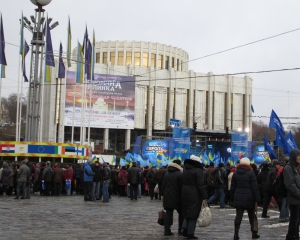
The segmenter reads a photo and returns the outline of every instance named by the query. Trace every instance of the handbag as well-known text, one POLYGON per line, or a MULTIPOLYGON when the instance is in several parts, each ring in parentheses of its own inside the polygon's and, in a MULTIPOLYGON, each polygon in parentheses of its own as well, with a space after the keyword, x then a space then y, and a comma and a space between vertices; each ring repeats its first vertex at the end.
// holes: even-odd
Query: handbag
POLYGON ((258 232, 258 222, 257 213, 258 212, 254 211, 254 215, 253 230, 254 232, 258 232))
POLYGON ((154 189, 154 193, 159 193, 158 185, 157 183, 154 189))
POLYGON ((157 223, 160 225, 164 226, 164 221, 166 212, 163 210, 162 210, 158 212, 158 219, 157 223))
POLYGON ((210 209, 208 206, 207 202, 204 202, 203 200, 201 210, 199 216, 197 220, 197 225, 200 227, 206 227, 210 225, 211 223, 212 217, 210 209))

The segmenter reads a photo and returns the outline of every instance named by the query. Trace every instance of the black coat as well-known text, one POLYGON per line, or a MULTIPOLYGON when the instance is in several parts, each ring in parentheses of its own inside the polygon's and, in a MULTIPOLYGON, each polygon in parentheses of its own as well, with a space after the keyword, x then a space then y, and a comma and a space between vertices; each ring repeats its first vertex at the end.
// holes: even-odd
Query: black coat
POLYGON ((182 179, 182 173, 181 171, 182 169, 178 164, 172 163, 168 165, 167 171, 164 177, 162 184, 162 189, 163 203, 164 209, 175 209, 179 211, 181 211, 181 199, 182 179))
POLYGON ((233 201, 233 205, 235 208, 250 209, 254 209, 255 205, 255 202, 260 202, 260 196, 258 188, 257 180, 255 174, 252 169, 249 165, 243 165, 241 164, 237 166, 237 170, 236 171, 233 175, 231 185, 231 192, 233 201))
POLYGON ((149 170, 147 174, 146 179, 149 185, 156 185, 157 181, 156 180, 155 172, 154 172, 151 170, 149 170))
POLYGON ((263 168, 259 174, 257 176, 257 180, 259 187, 260 195, 264 197, 267 195, 267 182, 269 170, 263 168))
POLYGON ((300 205, 300 176, 297 167, 299 165, 296 161, 297 156, 300 154, 300 151, 297 149, 292 149, 290 153, 290 157, 289 161, 287 165, 284 169, 283 171, 284 181, 285 186, 287 190, 287 203, 291 205, 300 205))
POLYGON ((201 208, 203 199, 207 199, 207 194, 205 189, 204 180, 204 174, 201 168, 201 163, 194 160, 186 159, 184 164, 184 168, 182 176, 182 192, 181 196, 183 217, 191 219, 197 219, 199 215, 201 208))
POLYGON ((94 182, 98 182, 102 181, 103 175, 103 171, 100 167, 99 165, 98 168, 95 164, 93 165, 92 166, 92 171, 94 172, 93 181, 94 182))
POLYGON ((275 186, 274 184, 273 184, 276 178, 276 176, 277 170, 275 166, 271 166, 271 167, 268 174, 267 187, 267 191, 272 194, 273 193, 276 191, 275 186))
POLYGON ((137 167, 130 167, 128 171, 128 183, 133 184, 139 184, 140 182, 141 174, 141 170, 137 167))

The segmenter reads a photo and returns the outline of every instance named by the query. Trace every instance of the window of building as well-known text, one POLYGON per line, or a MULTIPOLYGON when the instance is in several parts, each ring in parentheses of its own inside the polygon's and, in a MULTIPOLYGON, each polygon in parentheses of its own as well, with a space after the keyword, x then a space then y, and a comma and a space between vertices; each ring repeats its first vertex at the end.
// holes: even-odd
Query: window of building
POLYGON ((155 68, 156 68, 156 54, 151 54, 151 66, 155 68))
POLYGON ((176 67, 175 66, 175 59, 176 58, 172 57, 172 68, 176 67))
POLYGON ((162 69, 163 67, 163 56, 162 55, 158 55, 158 69, 162 69))
POLYGON ((132 63, 132 52, 126 52, 126 66, 127 66, 132 63))
POLYGON ((108 56, 107 52, 103 52, 103 59, 102 63, 105 64, 107 64, 107 54, 108 56))
POLYGON ((180 71, 180 66, 179 59, 177 59, 177 71, 180 71))
POLYGON ((112 65, 115 65, 115 52, 111 52, 110 55, 110 61, 112 65))
POLYGON ((140 61, 141 53, 139 52, 135 52, 134 55, 134 66, 136 67, 140 67, 140 61))
POLYGON ((165 59, 165 69, 169 69, 169 56, 166 56, 165 59))
POLYGON ((100 63, 100 53, 96 53, 96 63, 100 63))
POLYGON ((124 59, 124 52, 118 52, 118 65, 123 65, 124 59))
POLYGON ((143 68, 148 68, 148 53, 143 53, 143 68))

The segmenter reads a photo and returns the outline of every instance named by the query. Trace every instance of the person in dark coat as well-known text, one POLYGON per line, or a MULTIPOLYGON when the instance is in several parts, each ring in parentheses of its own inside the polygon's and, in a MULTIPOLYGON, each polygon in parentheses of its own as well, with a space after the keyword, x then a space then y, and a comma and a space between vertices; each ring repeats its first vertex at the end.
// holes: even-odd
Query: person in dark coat
POLYGON ((178 234, 182 234, 181 229, 183 221, 181 202, 182 178, 182 172, 183 170, 181 166, 180 167, 181 161, 179 160, 174 160, 173 163, 169 164, 165 175, 163 180, 161 189, 161 193, 163 197, 163 206, 166 211, 164 226, 164 235, 167 236, 175 235, 171 232, 171 228, 174 208, 179 213, 178 222, 178 234))
POLYGON ((137 166, 136 162, 133 162, 132 167, 129 168, 128 173, 128 182, 130 185, 130 197, 132 201, 134 197, 135 200, 137 200, 138 190, 138 183, 139 185, 141 175, 140 174, 140 170, 137 166))
POLYGON ((58 164, 56 168, 53 169, 53 182, 54 188, 53 186, 54 192, 53 196, 54 195, 59 196, 61 195, 62 187, 62 183, 64 175, 64 174, 63 170, 59 164, 58 164))
POLYGON ((288 232, 286 236, 286 240, 294 240, 299 239, 300 212, 300 175, 297 169, 299 165, 300 161, 300 151, 297 149, 292 149, 290 152, 290 158, 288 163, 285 167, 283 171, 284 181, 285 186, 287 190, 287 203, 289 204, 290 212, 290 216, 288 232))
POLYGON ((231 191, 233 202, 233 206, 236 210, 235 227, 234 240, 239 240, 239 230, 243 216, 244 211, 247 210, 252 233, 252 238, 256 239, 260 237, 257 232, 253 230, 254 224, 254 218, 255 210, 257 213, 257 204, 260 200, 260 197, 256 177, 250 165, 250 160, 247 158, 242 158, 238 166, 236 171, 233 175, 231 185, 231 191))
POLYGON ((12 172, 7 163, 3 164, 3 171, 2 169, 1 179, 3 191, 3 197, 6 197, 7 195, 7 190, 9 186, 10 178, 12 172))
POLYGON ((144 184, 142 186, 144 190, 144 195, 147 196, 149 195, 149 185, 146 178, 147 178, 147 175, 149 171, 149 166, 146 166, 143 170, 143 180, 144 184))
MULTIPOLYGON (((149 186, 149 193, 151 200, 153 200, 154 194, 154 189, 156 185, 157 181, 156 180, 155 172, 155 168, 153 165, 150 170, 148 172, 146 178, 146 180, 149 186)), ((158 198, 156 197, 155 197, 156 199, 158 198)))
POLYGON ((111 179, 113 187, 113 193, 114 195, 118 195, 118 179, 119 169, 119 165, 115 165, 111 172, 111 179))
POLYGON ((184 220, 182 227, 183 231, 183 236, 188 237, 188 239, 198 239, 194 235, 195 228, 196 226, 196 222, 201 210, 203 200, 207 202, 207 193, 205 189, 203 167, 199 159, 193 158, 195 159, 186 159, 184 163, 184 168, 182 176, 182 191, 181 196, 184 220))
POLYGON ((261 203, 263 203, 263 199, 266 197, 267 193, 267 182, 269 170, 269 168, 268 164, 262 164, 262 168, 260 173, 257 176, 257 180, 259 188, 259 190, 261 198, 261 203))
POLYGON ((46 167, 43 172, 43 178, 45 186, 45 196, 49 196, 50 194, 51 185, 53 178, 52 180, 53 176, 53 169, 51 167, 51 163, 48 161, 47 160, 46 167))
POLYGON ((99 161, 96 161, 92 166, 92 171, 94 172, 93 181, 92 187, 91 198, 92 201, 96 200, 100 200, 100 183, 102 179, 102 170, 101 170, 99 165, 99 161))
POLYGON ((162 184, 164 176, 166 172, 166 170, 165 166, 161 166, 159 170, 156 173, 156 179, 158 186, 159 196, 159 200, 161 200, 162 193, 161 192, 162 184))
POLYGON ((126 196, 126 191, 125 191, 127 187, 128 179, 128 173, 125 166, 122 166, 121 170, 119 172, 118 177, 119 193, 121 197, 126 196))

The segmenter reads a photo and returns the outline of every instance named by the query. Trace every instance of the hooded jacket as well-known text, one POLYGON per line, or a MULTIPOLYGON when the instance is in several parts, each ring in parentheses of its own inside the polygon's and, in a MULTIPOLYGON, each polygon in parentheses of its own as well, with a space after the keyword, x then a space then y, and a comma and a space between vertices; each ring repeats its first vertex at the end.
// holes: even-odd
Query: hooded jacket
POLYGON ((84 167, 84 182, 92 182, 93 180, 94 172, 93 172, 91 167, 89 163, 87 162, 85 162, 84 167))
POLYGON ((298 171, 297 168, 299 164, 297 162, 297 156, 300 155, 300 151, 297 149, 292 149, 290 152, 290 158, 288 163, 284 169, 283 171, 284 181, 285 186, 287 190, 287 200, 288 204, 293 205, 300 205, 300 176, 298 171))
POLYGON ((180 211, 181 207, 181 200, 182 180, 182 171, 183 171, 182 167, 175 163, 172 163, 168 165, 168 166, 166 174, 164 176, 162 184, 162 194, 164 198, 163 199, 163 205, 165 209, 176 209, 180 211))
POLYGON ((250 165, 239 164, 236 171, 233 175, 231 185, 231 192, 233 201, 233 205, 235 208, 250 209, 254 209, 255 207, 255 202, 260 202, 260 196, 258 188, 257 180, 255 174, 252 169, 250 165))
POLYGON ((205 189, 204 180, 204 174, 201 168, 202 166, 200 162, 190 159, 186 159, 184 163, 184 168, 182 176, 182 190, 181 195, 183 215, 185 218, 196 219, 198 218, 201 208, 203 199, 207 199, 207 194, 205 189))
POLYGON ((108 163, 104 163, 103 166, 103 181, 107 181, 111 179, 111 170, 107 164, 108 163))

